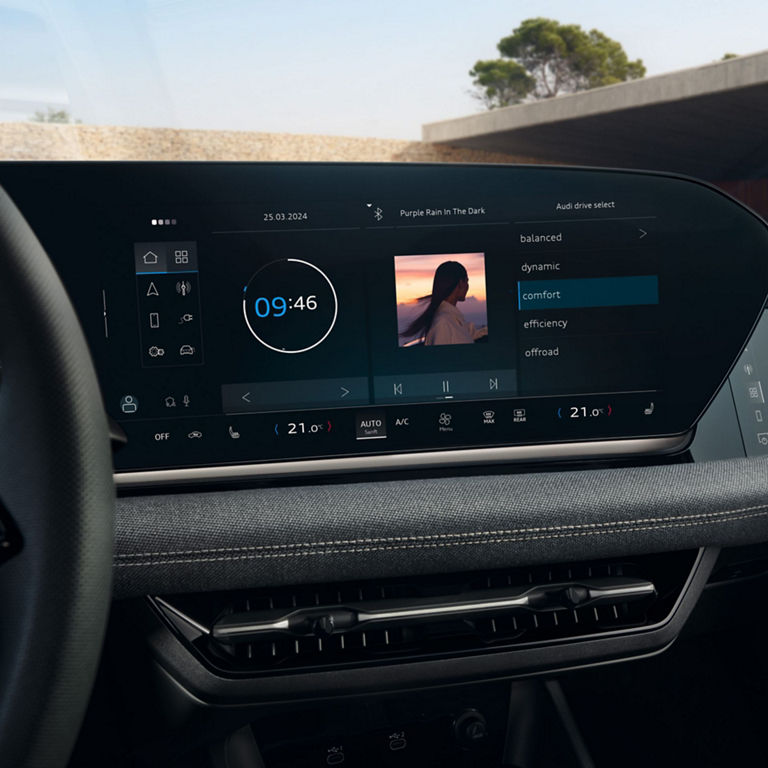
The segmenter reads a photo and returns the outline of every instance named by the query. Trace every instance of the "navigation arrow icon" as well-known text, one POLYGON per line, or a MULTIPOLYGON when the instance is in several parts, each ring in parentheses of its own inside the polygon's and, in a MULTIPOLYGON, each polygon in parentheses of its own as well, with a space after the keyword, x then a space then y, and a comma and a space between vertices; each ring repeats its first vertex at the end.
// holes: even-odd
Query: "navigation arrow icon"
POLYGON ((342 392, 341 399, 345 398, 346 396, 350 394, 350 390, 342 386, 340 388, 342 392))
POLYGON ((159 293, 156 287, 154 282, 150 282, 146 295, 148 297, 155 296, 159 296, 159 293))
POLYGON ((251 404, 250 395, 252 393, 248 392, 247 393, 243 395, 241 399, 245 402, 251 404))
POLYGON ((639 239, 642 239, 648 234, 647 231, 643 230, 642 228, 638 228, 638 231, 641 233, 639 239))

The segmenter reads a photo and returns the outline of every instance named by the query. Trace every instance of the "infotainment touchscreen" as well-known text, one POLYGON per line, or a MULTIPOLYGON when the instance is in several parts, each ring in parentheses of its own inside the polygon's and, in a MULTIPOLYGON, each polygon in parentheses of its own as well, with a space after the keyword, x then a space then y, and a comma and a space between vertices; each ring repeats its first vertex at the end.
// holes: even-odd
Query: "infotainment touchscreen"
POLYGON ((4 166, 0 177, 42 237, 72 296, 92 345, 108 412, 126 434, 128 443, 114 456, 118 470, 218 467, 386 455, 409 465, 409 456, 469 454, 476 449, 558 445, 562 456, 579 456, 584 444, 606 441, 607 451, 668 445, 657 439, 687 434, 730 370, 765 302, 768 280, 768 236, 761 220, 715 189, 686 179, 628 172, 507 166, 138 164, 134 166, 60 166, 46 169, 47 186, 70 189, 68 202, 49 206, 34 177, 41 169, 4 166))

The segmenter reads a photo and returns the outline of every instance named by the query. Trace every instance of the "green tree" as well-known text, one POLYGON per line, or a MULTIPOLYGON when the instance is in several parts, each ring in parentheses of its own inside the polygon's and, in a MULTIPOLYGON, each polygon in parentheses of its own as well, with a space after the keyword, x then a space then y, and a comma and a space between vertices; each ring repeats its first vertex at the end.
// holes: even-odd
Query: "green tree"
POLYGON ((725 53, 721 59, 721 61, 724 61, 736 58, 740 56, 737 54, 729 52, 728 52, 726 53, 725 53))
MULTIPOLYGON (((643 77, 646 70, 641 60, 630 61, 621 44, 596 29, 585 31, 580 25, 562 24, 555 20, 543 18, 532 18, 524 21, 508 36, 501 39, 496 47, 503 58, 494 61, 499 66, 511 63, 518 63, 533 80, 533 85, 526 94, 538 99, 550 98, 563 93, 571 93, 643 77)), ((477 65, 471 73, 476 78, 475 87, 488 87, 474 75, 477 65)), ((481 62, 487 71, 493 71, 493 61, 481 62)))
POLYGON ((64 109, 57 110, 52 107, 48 106, 46 110, 37 110, 29 120, 36 122, 67 124, 80 121, 74 121, 68 110, 64 109))
POLYGON ((514 60, 494 60, 478 61, 469 73, 473 80, 473 84, 477 89, 474 94, 489 109, 509 106, 520 102, 536 87, 536 81, 526 70, 522 65, 514 60))

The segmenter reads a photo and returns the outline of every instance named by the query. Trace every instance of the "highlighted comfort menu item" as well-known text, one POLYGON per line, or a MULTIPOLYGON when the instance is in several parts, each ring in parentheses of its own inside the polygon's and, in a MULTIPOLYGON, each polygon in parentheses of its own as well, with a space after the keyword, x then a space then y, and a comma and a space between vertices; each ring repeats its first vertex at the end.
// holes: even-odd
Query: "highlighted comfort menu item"
POLYGON ((658 275, 646 275, 644 276, 590 278, 553 280, 518 281, 518 310, 558 309, 596 307, 607 307, 649 305, 659 304, 658 283, 658 275))

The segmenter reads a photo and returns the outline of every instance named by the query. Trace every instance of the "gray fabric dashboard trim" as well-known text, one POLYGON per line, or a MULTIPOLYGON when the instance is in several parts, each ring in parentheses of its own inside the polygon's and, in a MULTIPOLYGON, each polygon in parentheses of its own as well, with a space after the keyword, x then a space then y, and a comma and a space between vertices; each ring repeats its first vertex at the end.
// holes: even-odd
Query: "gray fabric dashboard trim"
POLYGON ((725 546, 768 540, 768 459, 745 459, 656 467, 351 483, 130 497, 118 500, 115 575, 117 596, 188 591, 430 573, 662 551, 707 545, 725 546))

